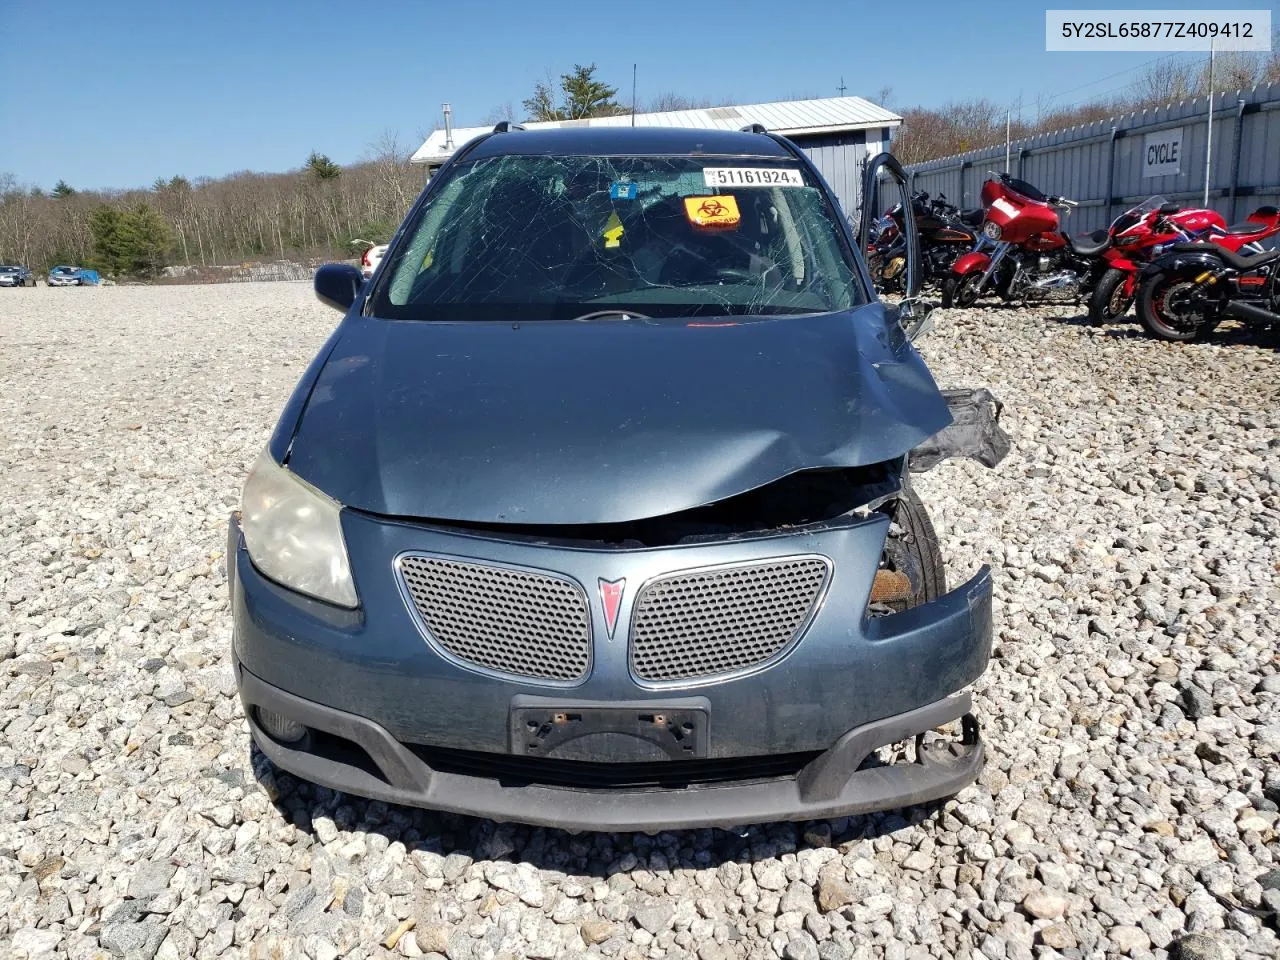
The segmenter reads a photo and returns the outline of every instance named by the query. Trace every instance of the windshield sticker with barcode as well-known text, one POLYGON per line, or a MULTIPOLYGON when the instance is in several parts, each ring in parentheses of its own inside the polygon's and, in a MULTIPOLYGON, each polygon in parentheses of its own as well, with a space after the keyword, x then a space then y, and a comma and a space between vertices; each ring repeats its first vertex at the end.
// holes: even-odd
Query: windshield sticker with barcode
POLYGON ((805 182, 799 169, 785 168, 703 168, 705 183, 708 187, 734 187, 749 186, 768 187, 772 186, 793 187, 805 187, 805 182))

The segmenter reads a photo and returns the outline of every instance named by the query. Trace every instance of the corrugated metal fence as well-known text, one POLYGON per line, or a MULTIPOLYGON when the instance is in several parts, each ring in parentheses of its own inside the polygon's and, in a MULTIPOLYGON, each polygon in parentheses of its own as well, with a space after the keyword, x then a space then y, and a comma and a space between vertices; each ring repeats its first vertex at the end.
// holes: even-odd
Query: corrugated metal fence
MULTIPOLYGON (((1200 206, 1204 183, 1208 101, 1204 97, 1014 141, 1010 153, 1009 171, 1049 194, 1060 195, 1081 202, 1064 227, 1073 233, 1097 229, 1137 202, 1157 194, 1190 206, 1200 206), (1179 141, 1177 172, 1153 175, 1174 165, 1156 163, 1161 142, 1167 144, 1176 137, 1179 141)), ((1232 222, 1240 220, 1261 204, 1280 204, 1280 83, 1214 96, 1210 204, 1232 222)), ((913 189, 945 194, 951 202, 967 208, 979 205, 981 185, 991 170, 1004 170, 1006 148, 1002 145, 909 166, 913 189)))

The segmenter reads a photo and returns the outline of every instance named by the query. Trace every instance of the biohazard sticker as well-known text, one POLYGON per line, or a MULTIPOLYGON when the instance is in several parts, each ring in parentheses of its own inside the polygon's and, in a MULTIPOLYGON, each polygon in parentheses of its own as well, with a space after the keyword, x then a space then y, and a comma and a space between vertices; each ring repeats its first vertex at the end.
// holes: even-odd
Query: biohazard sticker
POLYGON ((687 218, 696 227, 711 229, 731 229, 737 227, 740 222, 740 213, 735 197, 728 195, 706 197, 689 197, 684 199, 687 218))
POLYGON ((752 187, 805 187, 804 179, 799 169, 789 168, 704 168, 703 173, 706 186, 714 188, 747 186, 752 187))

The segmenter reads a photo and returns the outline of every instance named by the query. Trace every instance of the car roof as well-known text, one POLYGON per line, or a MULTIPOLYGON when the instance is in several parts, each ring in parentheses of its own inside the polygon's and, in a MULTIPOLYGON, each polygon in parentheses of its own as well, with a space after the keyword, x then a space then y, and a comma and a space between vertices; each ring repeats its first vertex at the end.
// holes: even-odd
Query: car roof
POLYGON ((788 158, 795 156, 782 144, 765 134, 701 129, 638 127, 581 127, 564 129, 515 130, 486 137, 465 154, 468 160, 508 155, 623 156, 702 156, 788 158))

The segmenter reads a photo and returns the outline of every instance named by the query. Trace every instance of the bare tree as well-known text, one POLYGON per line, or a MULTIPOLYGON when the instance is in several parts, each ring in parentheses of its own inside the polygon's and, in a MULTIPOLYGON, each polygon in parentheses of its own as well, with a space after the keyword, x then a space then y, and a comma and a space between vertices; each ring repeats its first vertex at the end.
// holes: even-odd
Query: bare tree
POLYGON ((1149 66, 1135 82, 1131 90, 1131 99, 1135 105, 1144 105, 1155 102, 1176 102, 1196 95, 1198 77, 1193 66, 1189 62, 1166 59, 1149 66))
POLYGON ((646 103, 643 108, 643 112, 669 112, 696 109, 711 106, 712 102, 708 98, 696 99, 669 91, 658 94, 646 103))
POLYGON ((514 121, 518 115, 511 100, 490 109, 481 119, 481 124, 486 126, 496 124, 502 121, 514 121))
MULTIPOLYGON (((1217 55, 1213 70, 1213 85, 1216 92, 1231 91, 1251 88, 1264 80, 1267 70, 1267 64, 1264 59, 1251 52, 1231 51, 1217 55)), ((1201 93, 1208 90, 1208 64, 1201 71, 1201 93)))
POLYGON ((401 143, 398 131, 387 129, 370 145, 368 160, 380 181, 382 189, 377 206, 380 210, 388 208, 406 210, 410 204, 409 182, 409 159, 413 152, 401 143))

